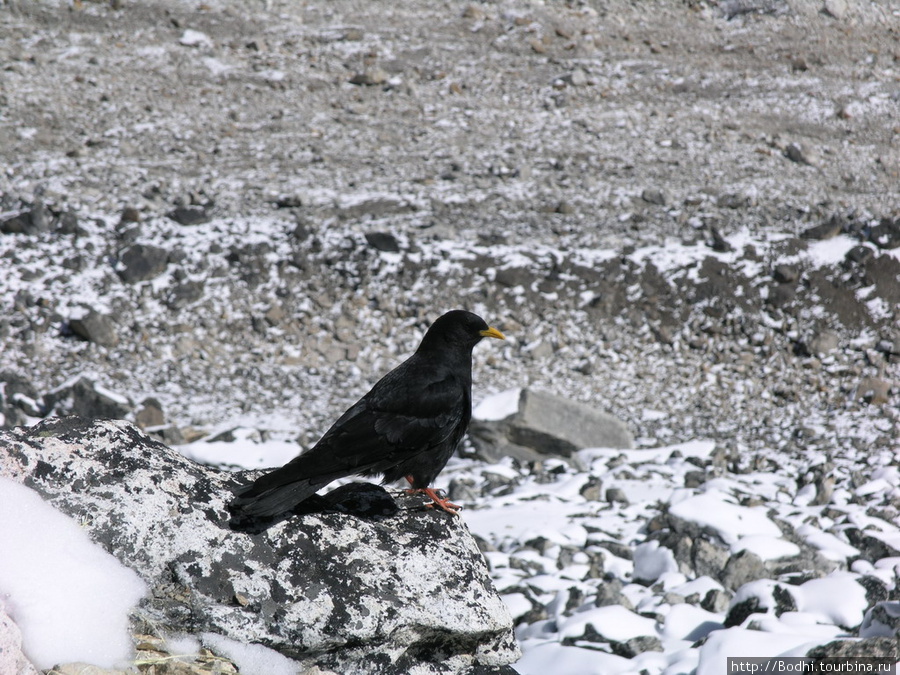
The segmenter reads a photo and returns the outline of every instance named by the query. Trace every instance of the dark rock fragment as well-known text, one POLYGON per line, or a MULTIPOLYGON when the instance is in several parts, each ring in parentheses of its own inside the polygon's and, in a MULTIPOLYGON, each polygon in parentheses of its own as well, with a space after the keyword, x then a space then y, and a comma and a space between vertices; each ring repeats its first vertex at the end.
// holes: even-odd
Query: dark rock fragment
POLYGON ((120 257, 121 267, 118 271, 120 277, 127 283, 136 283, 155 278, 165 271, 168 263, 169 253, 166 249, 148 244, 134 244, 126 249, 120 257))
POLYGON ((203 224, 210 221, 212 217, 207 206, 178 206, 166 215, 168 218, 184 226, 193 226, 203 224))
POLYGON ((73 333, 83 339, 108 348, 115 347, 119 342, 115 322, 111 316, 99 312, 91 308, 87 313, 78 318, 69 319, 69 326, 73 333))

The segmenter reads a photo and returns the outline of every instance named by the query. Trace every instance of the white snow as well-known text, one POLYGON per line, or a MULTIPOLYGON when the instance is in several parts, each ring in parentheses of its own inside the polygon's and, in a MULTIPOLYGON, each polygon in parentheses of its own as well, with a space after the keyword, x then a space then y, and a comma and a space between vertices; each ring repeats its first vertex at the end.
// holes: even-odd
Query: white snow
POLYGON ((654 582, 667 572, 677 572, 678 566, 673 553, 670 549, 660 546, 659 542, 654 540, 637 546, 634 551, 634 575, 636 579, 654 582))
POLYGON ((202 32, 192 29, 186 29, 178 40, 181 45, 193 47, 211 47, 213 43, 209 36, 202 32))
POLYGON ((799 555, 801 551, 799 546, 789 541, 777 537, 766 535, 750 535, 740 538, 731 548, 732 552, 737 553, 743 550, 747 550, 755 554, 763 560, 774 560, 799 555))
POLYGON ((300 671, 300 665, 295 661, 264 645, 251 643, 243 643, 215 633, 204 633, 201 637, 204 644, 217 653, 225 656, 235 663, 243 675, 297 675, 300 671))
POLYGON ((563 623, 560 629, 560 636, 565 637, 577 637, 583 635, 587 626, 591 625, 597 633, 610 640, 617 641, 625 641, 639 636, 656 635, 656 622, 618 605, 610 605, 578 613, 563 623))
POLYGON ((512 388, 485 398, 473 411, 473 418, 478 420, 487 421, 497 421, 505 419, 518 411, 521 392, 521 388, 512 388))
POLYGON ((91 541, 75 521, 56 510, 34 491, 9 479, 0 478, 0 600, 23 634, 23 652, 38 668, 47 669, 59 663, 84 662, 110 668, 129 661, 133 652, 128 614, 147 591, 145 584, 136 574, 91 541))
POLYGON ((247 469, 257 469, 281 466, 300 454, 303 448, 293 441, 275 439, 261 440, 255 430, 247 428, 239 428, 232 431, 236 441, 209 441, 202 439, 178 447, 180 453, 193 460, 202 463, 247 469))
POLYGON ((734 627, 713 632, 700 650, 699 663, 695 675, 721 675, 727 672, 727 657, 743 657, 802 656, 811 648, 820 642, 803 635, 783 634, 734 627))
POLYGON ((683 500, 671 507, 670 513, 680 518, 714 530, 722 541, 730 545, 736 544, 741 538, 753 535, 761 535, 771 537, 781 537, 781 532, 777 525, 770 520, 766 514, 765 509, 744 507, 732 503, 727 495, 717 490, 711 490, 705 493, 683 500))

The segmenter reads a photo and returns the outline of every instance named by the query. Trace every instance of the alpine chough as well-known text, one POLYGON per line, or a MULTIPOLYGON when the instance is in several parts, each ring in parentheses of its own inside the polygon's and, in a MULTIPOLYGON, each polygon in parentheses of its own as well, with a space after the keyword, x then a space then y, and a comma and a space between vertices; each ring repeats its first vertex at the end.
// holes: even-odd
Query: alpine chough
POLYGON ((435 506, 454 514, 459 507, 442 498, 429 486, 446 464, 466 432, 471 416, 472 350, 483 337, 504 339, 503 334, 472 312, 455 310, 442 315, 430 326, 414 354, 375 384, 372 389, 342 415, 316 444, 282 467, 264 475, 238 493, 230 505, 232 527, 243 529, 261 522, 273 522, 291 511, 330 482, 351 475, 382 475, 385 483, 405 478, 413 490, 425 493, 435 506))

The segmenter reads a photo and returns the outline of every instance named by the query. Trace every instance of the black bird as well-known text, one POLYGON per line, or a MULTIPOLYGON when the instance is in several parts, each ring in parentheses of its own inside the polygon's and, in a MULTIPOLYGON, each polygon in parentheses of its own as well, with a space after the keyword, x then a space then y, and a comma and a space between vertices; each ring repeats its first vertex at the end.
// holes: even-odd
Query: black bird
POLYGON ((446 464, 466 432, 471 416, 472 349, 484 337, 506 339, 500 331, 491 327, 478 315, 464 310, 454 310, 443 315, 431 325, 414 354, 374 385, 372 389, 342 415, 315 445, 282 467, 262 476, 235 497, 229 508, 232 513, 231 526, 240 529, 261 521, 273 522, 291 511, 321 488, 336 479, 352 475, 382 475, 385 483, 405 478, 413 490, 423 492, 433 500, 431 504, 453 514, 460 507, 442 498, 429 486, 446 464))

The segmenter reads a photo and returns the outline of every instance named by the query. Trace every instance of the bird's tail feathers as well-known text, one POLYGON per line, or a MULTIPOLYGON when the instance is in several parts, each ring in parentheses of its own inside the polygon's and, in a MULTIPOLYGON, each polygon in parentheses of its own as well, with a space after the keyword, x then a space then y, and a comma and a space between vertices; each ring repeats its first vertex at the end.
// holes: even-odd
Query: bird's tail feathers
POLYGON ((255 518, 277 517, 288 512, 298 504, 312 495, 329 481, 314 481, 305 479, 290 483, 276 486, 258 493, 251 488, 237 495, 230 505, 230 510, 236 517, 255 518))

